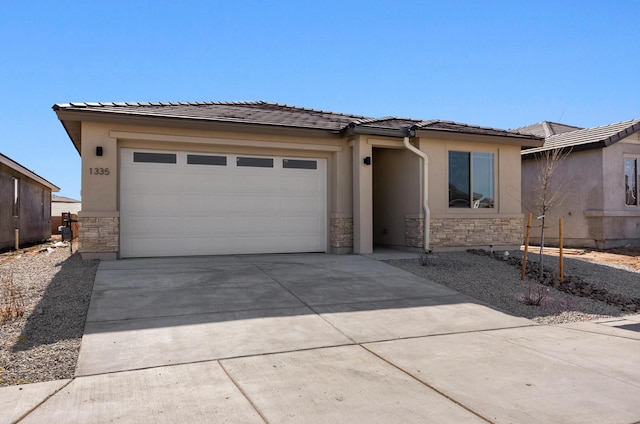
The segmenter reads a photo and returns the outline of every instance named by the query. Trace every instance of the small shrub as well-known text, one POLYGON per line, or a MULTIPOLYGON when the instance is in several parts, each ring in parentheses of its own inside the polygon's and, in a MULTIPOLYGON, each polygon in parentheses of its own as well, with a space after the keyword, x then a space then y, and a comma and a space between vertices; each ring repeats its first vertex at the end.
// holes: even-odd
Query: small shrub
POLYGON ((523 296, 522 300, 526 305, 537 306, 541 306, 542 304, 547 298, 549 294, 549 288, 543 286, 530 284, 527 289, 523 296))
POLYGON ((24 314, 24 302, 23 297, 19 289, 15 285, 13 279, 13 272, 9 271, 0 271, 0 321, 13 318, 22 317, 24 314))

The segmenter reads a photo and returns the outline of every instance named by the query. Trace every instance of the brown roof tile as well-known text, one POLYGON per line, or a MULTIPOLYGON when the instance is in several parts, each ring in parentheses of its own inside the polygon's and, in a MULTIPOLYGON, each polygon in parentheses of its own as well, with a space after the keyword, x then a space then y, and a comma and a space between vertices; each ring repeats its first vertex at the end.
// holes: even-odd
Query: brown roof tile
POLYGON ((577 130, 584 128, 548 121, 544 121, 539 123, 513 129, 511 130, 516 132, 528 134, 533 134, 541 137, 545 137, 549 136, 577 130))
POLYGON ((464 124, 447 121, 435 120, 428 121, 394 117, 373 118, 358 115, 338 113, 259 101, 253 102, 116 102, 110 103, 96 102, 57 104, 53 106, 54 111, 85 111, 104 114, 144 116, 235 123, 240 123, 324 130, 339 132, 357 127, 360 132, 379 130, 390 131, 389 136, 396 132, 400 137, 407 128, 423 130, 430 130, 496 136, 504 136, 522 139, 539 140, 539 138, 530 134, 523 134, 513 131, 464 124))
POLYGON ((80 103, 58 104, 54 105, 53 110, 81 110, 122 115, 152 116, 157 117, 174 118, 269 125, 339 131, 353 121, 365 118, 361 116, 322 111, 272 103, 258 101, 256 102, 167 102, 145 103, 118 102, 114 103, 80 103))
POLYGON ((464 133, 481 135, 498 136, 504 136, 529 139, 539 139, 540 137, 535 135, 516 132, 517 131, 500 129, 489 127, 479 126, 441 120, 432 120, 428 121, 423 121, 414 128, 426 130, 424 129, 443 131, 464 133))
POLYGON ((544 146, 537 148, 527 149, 522 151, 523 156, 528 157, 537 152, 561 148, 570 148, 573 150, 582 150, 607 147, 639 131, 640 131, 640 119, 636 119, 592 128, 576 130, 553 135, 546 137, 544 146))

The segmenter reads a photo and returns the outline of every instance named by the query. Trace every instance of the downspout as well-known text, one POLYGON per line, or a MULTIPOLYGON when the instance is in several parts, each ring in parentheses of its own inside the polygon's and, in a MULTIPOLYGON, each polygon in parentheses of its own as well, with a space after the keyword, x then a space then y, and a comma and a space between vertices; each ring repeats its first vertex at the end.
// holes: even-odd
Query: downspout
POLYGON ((423 178, 422 185, 423 183, 422 203, 424 218, 424 251, 428 253, 430 252, 429 244, 430 234, 430 211, 428 205, 428 158, 427 154, 410 144, 409 139, 410 132, 407 128, 407 135, 403 139, 403 146, 420 157, 423 167, 423 178))

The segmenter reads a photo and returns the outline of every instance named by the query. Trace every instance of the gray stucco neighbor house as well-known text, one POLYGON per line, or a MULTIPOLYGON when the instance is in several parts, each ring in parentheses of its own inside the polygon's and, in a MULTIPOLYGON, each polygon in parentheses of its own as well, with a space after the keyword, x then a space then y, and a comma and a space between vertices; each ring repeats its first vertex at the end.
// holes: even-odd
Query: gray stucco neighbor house
MULTIPOLYGON (((536 158, 541 152, 553 149, 563 149, 568 155, 553 176, 557 183, 562 183, 563 200, 547 214, 546 219, 550 226, 545 235, 545 244, 558 244, 558 221, 563 218, 564 246, 608 249, 625 246, 640 246, 640 204, 638 197, 640 162, 640 118, 592 128, 581 128, 550 122, 544 122, 513 130, 546 137, 543 147, 530 148, 522 150, 522 195, 523 211, 537 213, 537 178, 539 170, 536 158)), ((534 244, 539 242, 539 229, 535 224, 532 232, 534 244)))

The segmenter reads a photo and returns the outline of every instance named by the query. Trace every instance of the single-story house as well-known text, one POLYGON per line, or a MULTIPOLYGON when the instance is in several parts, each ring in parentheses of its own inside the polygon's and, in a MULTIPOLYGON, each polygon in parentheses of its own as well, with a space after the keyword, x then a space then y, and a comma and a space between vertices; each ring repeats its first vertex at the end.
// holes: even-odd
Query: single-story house
MULTIPOLYGON (((545 245, 559 245, 559 218, 563 219, 563 242, 564 246, 606 249, 625 246, 640 246, 640 204, 638 198, 640 147, 640 118, 592 128, 579 128, 551 122, 543 122, 514 130, 546 137, 543 147, 522 150, 522 189, 523 211, 537 213, 539 163, 537 159, 544 151, 560 149, 567 154, 552 176, 554 187, 559 187, 561 201, 546 214, 545 245)), ((532 243, 540 243, 540 224, 532 226, 532 243)))
POLYGON ((392 117, 372 118, 257 101, 253 102, 145 103, 79 103, 57 104, 52 107, 82 158, 82 210, 78 213, 80 250, 85 257, 112 258, 188 255, 303 252, 370 253, 378 245, 432 250, 489 246, 519 246, 522 242, 522 220, 520 192, 520 149, 542 146, 543 139, 535 135, 437 120, 427 121, 392 117))
POLYGON ((81 201, 69 197, 53 195, 52 198, 52 207, 51 212, 52 216, 60 216, 65 213, 77 214, 81 209, 81 201))
MULTIPOLYGON (((52 200, 51 214, 52 216, 51 222, 52 234, 56 235, 61 234, 58 227, 66 225, 65 219, 67 214, 71 214, 71 220, 77 220, 77 215, 81 208, 81 201, 69 197, 53 195, 52 200)), ((73 233, 74 237, 77 236, 77 222, 72 222, 73 233)))
POLYGON ((37 243, 51 237, 51 193, 60 191, 58 187, 6 156, 0 153, 0 250, 15 248, 17 236, 19 246, 37 243))

